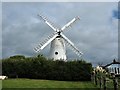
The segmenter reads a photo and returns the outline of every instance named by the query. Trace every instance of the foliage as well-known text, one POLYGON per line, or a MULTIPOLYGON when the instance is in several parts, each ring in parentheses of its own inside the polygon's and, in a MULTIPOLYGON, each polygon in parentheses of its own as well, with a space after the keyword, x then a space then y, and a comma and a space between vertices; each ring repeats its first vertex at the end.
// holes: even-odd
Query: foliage
POLYGON ((25 56, 21 55, 17 55, 9 57, 11 58, 14 59, 12 58, 19 59, 17 58, 21 59, 25 59, 25 56))
POLYGON ((23 78, 40 79, 55 80, 59 80, 76 81, 81 81, 79 80, 86 81, 91 80, 91 75, 92 67, 91 63, 86 63, 86 62, 82 60, 80 61, 81 60, 73 61, 66 61, 68 62, 58 60, 54 61, 49 59, 48 61, 43 55, 40 55, 36 57, 22 58, 17 57, 15 58, 9 58, 2 60, 2 73, 10 78, 23 78))

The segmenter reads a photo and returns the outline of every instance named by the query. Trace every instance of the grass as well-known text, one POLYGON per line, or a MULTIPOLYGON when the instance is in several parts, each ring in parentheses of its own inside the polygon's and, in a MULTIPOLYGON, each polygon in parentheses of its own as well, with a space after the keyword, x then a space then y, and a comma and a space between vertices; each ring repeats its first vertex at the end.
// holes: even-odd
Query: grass
POLYGON ((94 84, 89 81, 82 82, 78 81, 80 82, 65 81, 61 81, 47 80, 42 80, 28 79, 6 79, 8 80, 3 80, 2 83, 2 87, 5 88, 96 88, 94 84))

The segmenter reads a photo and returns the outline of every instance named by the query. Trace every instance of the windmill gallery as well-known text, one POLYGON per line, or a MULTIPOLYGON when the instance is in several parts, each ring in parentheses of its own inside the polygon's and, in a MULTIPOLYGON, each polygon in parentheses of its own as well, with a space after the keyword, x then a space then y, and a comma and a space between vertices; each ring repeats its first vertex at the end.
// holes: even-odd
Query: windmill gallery
POLYGON ((66 61, 67 60, 66 51, 66 44, 71 47, 72 50, 79 56, 81 56, 83 53, 78 50, 75 46, 62 32, 72 25, 72 24, 78 20, 79 20, 79 17, 78 16, 74 18, 69 22, 61 28, 60 29, 56 27, 44 16, 39 14, 38 16, 43 19, 43 20, 48 26, 54 30, 55 31, 42 42, 38 44, 38 46, 33 49, 37 52, 39 52, 43 49, 50 43, 51 43, 50 49, 50 53, 49 57, 52 59, 57 60, 62 60, 66 61))

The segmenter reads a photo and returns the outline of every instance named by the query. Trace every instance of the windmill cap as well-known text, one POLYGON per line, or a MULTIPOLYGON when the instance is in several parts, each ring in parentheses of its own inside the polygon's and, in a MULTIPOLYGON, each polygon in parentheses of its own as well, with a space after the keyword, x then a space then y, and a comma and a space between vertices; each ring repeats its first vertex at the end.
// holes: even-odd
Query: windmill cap
POLYGON ((78 16, 75 18, 80 20, 80 17, 78 16))

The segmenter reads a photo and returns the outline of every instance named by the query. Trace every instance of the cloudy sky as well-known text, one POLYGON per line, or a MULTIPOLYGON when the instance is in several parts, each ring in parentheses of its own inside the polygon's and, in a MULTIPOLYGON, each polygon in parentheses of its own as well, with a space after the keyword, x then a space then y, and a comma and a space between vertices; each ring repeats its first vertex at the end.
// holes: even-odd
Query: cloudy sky
MULTIPOLYGON (((66 2, 62 3, 46 2, 17 2, 19 3, 11 2, 3 2, 2 5, 2 57, 0 57, 1 58, 5 58, 11 56, 20 54, 21 55, 30 56, 34 56, 38 54, 39 53, 34 52, 33 48, 41 41, 45 39, 49 34, 53 33, 53 30, 46 25, 37 15, 37 14, 41 13, 52 21, 56 26, 61 27, 67 23, 69 21, 75 17, 78 16, 80 17, 80 20, 73 24, 72 27, 64 31, 64 34, 75 44, 77 48, 85 54, 81 57, 87 61, 96 64, 102 62, 107 63, 112 61, 113 59, 118 57, 118 13, 117 15, 118 9, 118 3, 116 2, 83 2, 71 3, 66 2)), ((67 48, 67 55, 68 59, 79 58, 68 46, 67 48)), ((48 57, 49 54, 49 44, 41 53, 48 57)))

